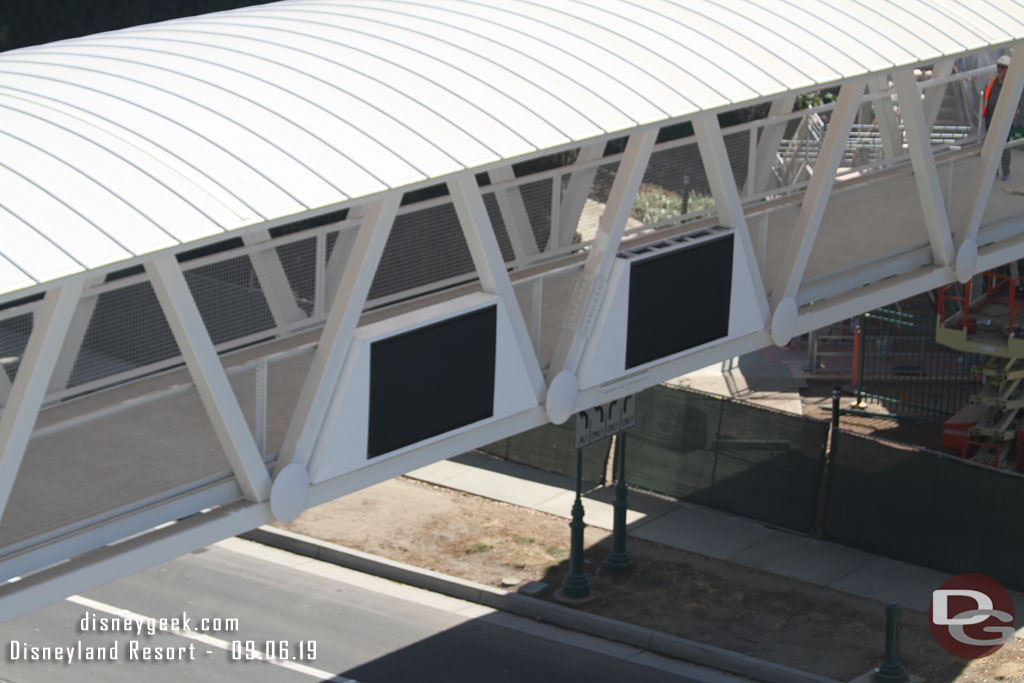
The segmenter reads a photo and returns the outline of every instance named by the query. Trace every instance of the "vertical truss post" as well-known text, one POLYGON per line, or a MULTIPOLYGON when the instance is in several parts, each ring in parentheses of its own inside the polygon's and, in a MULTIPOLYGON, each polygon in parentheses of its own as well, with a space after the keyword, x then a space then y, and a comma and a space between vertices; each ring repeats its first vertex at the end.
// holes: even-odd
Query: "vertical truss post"
POLYGON ((848 137, 864 88, 864 79, 854 79, 842 85, 836 105, 832 113, 810 183, 805 193, 798 218, 771 294, 771 302, 775 310, 784 299, 794 299, 804 274, 821 222, 844 150, 844 144, 848 137))
POLYGON ((765 125, 758 144, 756 156, 751 162, 756 168, 753 177, 755 182, 752 190, 747 194, 756 194, 766 190, 770 179, 772 166, 776 158, 788 121, 771 122, 771 120, 792 112, 796 99, 795 93, 786 93, 774 99, 771 104, 768 116, 769 121, 765 125))
POLYGON ((55 364, 48 388, 48 394, 64 390, 67 386, 99 297, 99 294, 89 294, 88 290, 103 283, 104 277, 87 279, 83 288, 83 295, 79 300, 69 326, 62 349, 55 364))
POLYGON ((278 458, 275 473, 279 472, 290 463, 297 462, 304 466, 308 464, 331 399, 339 380, 351 341, 393 224, 401 197, 401 192, 391 191, 369 205, 342 273, 336 292, 326 292, 332 303, 306 379, 299 397, 278 458))
POLYGON ((955 258, 948 216, 930 141, 930 134, 922 102, 920 88, 911 69, 895 70, 894 79, 903 119, 918 191, 934 261, 937 265, 950 265, 955 258))
POLYGON ((270 245, 271 239, 270 231, 264 227, 242 231, 242 242, 247 246, 265 244, 267 248, 251 252, 249 257, 257 279, 275 323, 275 327, 279 328, 306 318, 305 312, 298 306, 289 281, 276 249, 270 245))
POLYGON ((879 96, 879 94, 888 91, 889 83, 887 75, 883 73, 868 80, 868 88, 873 95, 872 102, 877 120, 885 158, 891 160, 901 155, 902 149, 902 144, 897 121, 891 98, 888 94, 879 96))
POLYGON ((12 386, 12 384, 5 368, 0 365, 0 408, 2 408, 6 405, 12 386))
POLYGON ((538 401, 542 400, 546 388, 537 356, 534 352, 532 342, 505 266, 480 190, 472 173, 463 173, 447 183, 462 230, 484 291, 495 295, 504 302, 519 350, 538 401))
MULTIPOLYGON (((325 270, 324 279, 324 297, 333 296, 338 290, 342 272, 346 264, 346 259, 351 249, 351 244, 357 231, 353 229, 341 229, 331 250, 325 270)), ((346 221, 362 219, 365 215, 367 204, 360 204, 350 208, 346 216, 346 221)), ((328 304, 326 310, 330 310, 333 305, 333 298, 328 304)))
POLYGON ((575 373, 603 300, 613 264, 658 133, 656 128, 631 135, 611 189, 607 205, 599 223, 598 232, 571 297, 569 307, 563 319, 561 332, 548 377, 553 378, 563 371, 575 373))
MULTIPOLYGON (((929 133, 935 124, 948 84, 944 83, 940 85, 931 87, 925 92, 923 105, 926 127, 929 133)), ((954 66, 954 60, 949 59, 936 62, 932 70, 932 80, 944 78, 951 74, 954 66)))
POLYGON ((54 365, 62 347, 83 287, 83 278, 75 278, 61 286, 47 291, 37 314, 4 410, 0 419, 0 519, 6 507, 49 383, 54 365))
POLYGON ((978 171, 974 174, 974 186, 970 193, 971 209, 965 224, 961 227, 955 230, 956 244, 960 247, 967 246, 968 239, 973 244, 977 236, 993 183, 996 170, 1010 131, 1015 111, 1020 100, 1024 82, 1024 47, 1019 43, 1013 51, 1012 57, 992 119, 983 144, 978 171))
MULTIPOLYGON (((539 253, 536 241, 519 185, 515 185, 494 190, 495 199, 517 262, 539 253)), ((511 164, 491 169, 488 173, 492 180, 496 182, 509 182, 515 180, 515 175, 511 164)))
MULTIPOLYGON (((571 244, 599 166, 595 165, 584 169, 578 169, 571 172, 568 184, 562 196, 558 224, 552 223, 552 230, 548 248, 559 248, 571 244)), ((602 158, 606 144, 602 141, 581 146, 577 155, 576 164, 586 163, 602 158)))
POLYGON ((697 139, 698 147, 715 203, 720 224, 734 228, 738 240, 747 260, 763 322, 767 322, 770 311, 748 226, 718 120, 715 114, 697 116, 693 121, 694 131, 697 139))
POLYGON ((216 434, 234 473, 240 489, 246 499, 258 502, 268 499, 271 484, 267 469, 190 291, 179 264, 173 255, 163 254, 146 263, 146 270, 150 277, 153 288, 216 434))

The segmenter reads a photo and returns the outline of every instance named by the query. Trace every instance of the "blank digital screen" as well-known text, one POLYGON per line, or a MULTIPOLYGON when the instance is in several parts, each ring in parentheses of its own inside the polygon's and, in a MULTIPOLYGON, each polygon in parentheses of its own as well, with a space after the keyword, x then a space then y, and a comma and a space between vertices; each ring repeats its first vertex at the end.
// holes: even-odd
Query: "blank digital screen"
POLYGON ((629 300, 625 368, 631 368, 672 355, 728 335, 733 261, 733 234, 721 238, 633 262, 630 269, 629 300))
POLYGON ((494 305, 371 343, 370 367, 368 457, 372 458, 492 416, 494 396, 497 310, 494 305))

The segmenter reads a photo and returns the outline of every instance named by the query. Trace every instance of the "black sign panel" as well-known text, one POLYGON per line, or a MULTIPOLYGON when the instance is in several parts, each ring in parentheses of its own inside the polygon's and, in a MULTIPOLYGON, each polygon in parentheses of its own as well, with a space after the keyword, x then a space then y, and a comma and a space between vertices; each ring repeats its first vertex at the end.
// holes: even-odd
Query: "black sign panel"
POLYGON ((728 335, 733 261, 733 237, 731 233, 720 238, 635 261, 631 264, 625 365, 627 369, 678 353, 728 335))
POLYGON ((492 416, 494 402, 497 306, 491 306, 371 343, 370 351, 368 457, 372 458, 492 416))

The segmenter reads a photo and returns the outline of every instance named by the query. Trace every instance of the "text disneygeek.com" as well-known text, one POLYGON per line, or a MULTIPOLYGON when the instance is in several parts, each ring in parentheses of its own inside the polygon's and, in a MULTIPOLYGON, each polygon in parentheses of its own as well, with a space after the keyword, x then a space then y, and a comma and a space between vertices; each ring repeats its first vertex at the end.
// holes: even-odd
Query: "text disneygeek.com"
POLYGON ((315 661, 317 653, 317 643, 313 640, 280 640, 224 639, 209 634, 235 633, 240 627, 238 618, 194 617, 185 612, 170 618, 144 618, 101 615, 87 611, 76 625, 79 634, 111 635, 114 639, 99 644, 78 639, 58 644, 45 644, 19 639, 11 640, 6 649, 6 661, 11 662, 53 662, 68 665, 78 662, 162 662, 193 661, 216 655, 226 656, 229 661, 279 660, 304 662, 315 661), (153 643, 149 639, 162 634, 182 636, 192 641, 185 644, 166 645, 153 643))

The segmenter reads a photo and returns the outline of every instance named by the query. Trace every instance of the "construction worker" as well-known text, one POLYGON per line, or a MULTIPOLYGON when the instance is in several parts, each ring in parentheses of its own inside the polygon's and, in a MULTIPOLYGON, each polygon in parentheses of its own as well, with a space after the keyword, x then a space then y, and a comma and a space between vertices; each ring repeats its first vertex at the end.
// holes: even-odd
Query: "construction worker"
MULTIPOLYGON (((991 119, 996 107, 1010 62, 1010 58, 1007 54, 998 58, 996 69, 996 74, 989 83, 984 92, 984 100, 983 115, 986 125, 986 132, 990 127, 991 119)), ((1010 150, 1004 147, 1001 159, 1002 179, 1006 180, 1009 174, 1010 164, 1010 150)))

